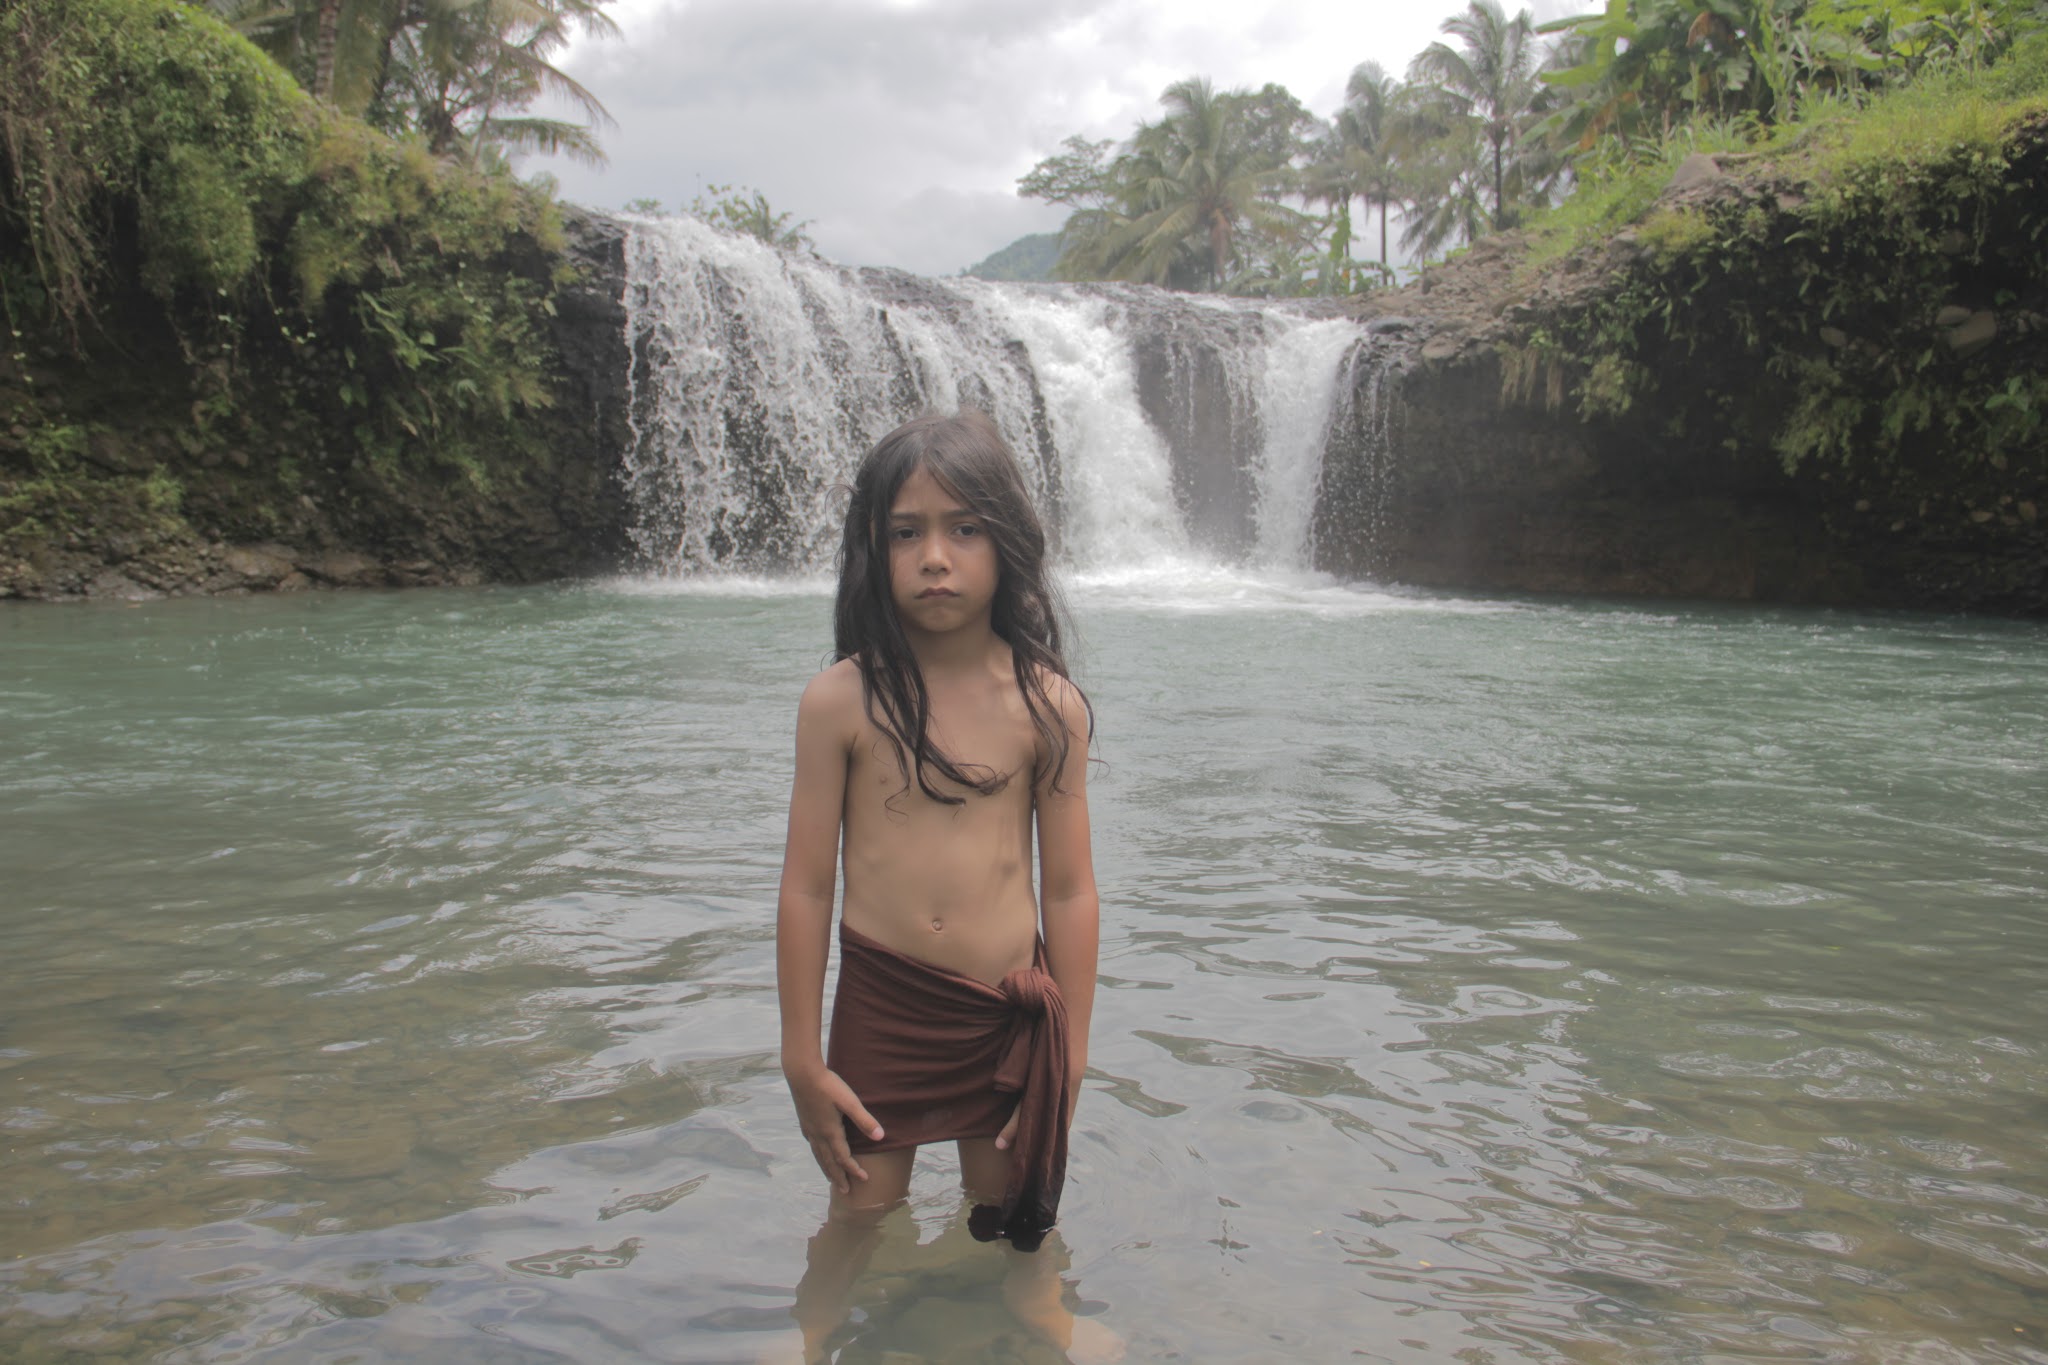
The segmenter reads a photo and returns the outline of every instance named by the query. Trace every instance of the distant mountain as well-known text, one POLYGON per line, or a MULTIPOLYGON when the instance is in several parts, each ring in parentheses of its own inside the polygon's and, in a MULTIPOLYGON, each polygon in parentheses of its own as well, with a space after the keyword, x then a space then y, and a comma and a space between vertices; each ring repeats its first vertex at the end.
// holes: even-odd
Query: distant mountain
POLYGON ((965 270, 963 274, 987 280, 1038 282, 1053 280, 1053 267, 1060 254, 1058 233, 1043 233, 1024 236, 965 270))

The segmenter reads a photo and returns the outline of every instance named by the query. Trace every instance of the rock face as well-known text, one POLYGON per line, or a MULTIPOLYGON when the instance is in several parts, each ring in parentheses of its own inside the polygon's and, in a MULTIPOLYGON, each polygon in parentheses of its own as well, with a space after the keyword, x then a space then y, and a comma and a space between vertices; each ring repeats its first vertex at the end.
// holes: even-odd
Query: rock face
POLYGON ((1165 436, 1172 455, 1173 490, 1192 540, 1227 557, 1241 556, 1253 543, 1255 494, 1251 473, 1238 453, 1260 449, 1258 403, 1248 375, 1228 362, 1232 352, 1246 347, 1232 332, 1257 333, 1256 318, 1221 315, 1196 319, 1186 311, 1160 308, 1133 329, 1135 370, 1139 402, 1150 424, 1165 436))
POLYGON ((2048 272, 2041 269, 2038 219, 2010 205, 2041 203, 2048 139, 2039 125, 2016 136, 2007 176, 2021 192, 1995 196, 1968 240, 1907 224, 1904 249, 1815 232, 1804 188, 1690 159, 1644 224, 1533 271, 1516 235, 1493 238, 1363 308, 1384 368, 1358 372, 1386 413, 1375 430, 1355 420, 1334 423, 1316 513, 1316 564, 1331 572, 1432 586, 1973 610, 2048 616, 2048 542, 2038 510, 2048 498, 2048 423, 2021 411, 2048 393, 2048 272), (1695 269, 1656 234, 1740 222, 1750 256, 1731 279, 1695 269), (1568 340, 1613 332, 1618 298, 1676 298, 1670 322, 1656 318, 1603 358, 1568 340), (1873 306, 1801 310, 1791 279, 1829 280, 1853 306, 1862 271, 1873 306))
POLYGON ((1343 575, 1438 587, 1747 600, 1830 602, 1875 600, 1828 534, 1822 503, 1766 455, 1689 462, 1654 431, 1604 430, 1562 415, 1501 402, 1500 357, 1484 346, 1429 359, 1418 353, 1391 376, 1390 452, 1374 462, 1327 452, 1317 540, 1317 568, 1343 575))
MULTIPOLYGON (((616 470, 626 437, 622 230, 606 220, 565 209, 567 251, 577 279, 556 291, 552 341, 560 364, 552 407, 532 411, 543 454, 516 467, 516 476, 476 480, 388 471, 346 453, 346 442, 267 429, 259 415, 234 427, 201 427, 180 343, 150 308, 109 308, 104 344, 80 357, 48 348, 21 365, 0 361, 0 473, 28 514, 0 525, 0 598, 137 598, 184 594, 537 581, 608 570, 623 561, 626 509, 616 470), (299 471, 285 492, 275 471, 288 466, 299 471)), ((562 261, 539 250, 507 267, 544 277, 562 261)))

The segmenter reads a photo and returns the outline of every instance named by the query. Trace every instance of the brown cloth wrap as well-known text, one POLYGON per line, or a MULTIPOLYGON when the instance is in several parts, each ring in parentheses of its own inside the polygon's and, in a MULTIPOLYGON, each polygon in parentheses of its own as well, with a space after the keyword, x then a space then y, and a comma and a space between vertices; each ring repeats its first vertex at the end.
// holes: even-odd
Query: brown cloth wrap
POLYGON ((979 1241, 1005 1237, 1020 1251, 1034 1251, 1055 1221, 1064 1181, 1073 1098, 1068 1085, 1067 1013, 1063 996, 1045 966, 1043 941, 1037 944, 1033 966, 1009 972, 999 988, 898 952, 840 924, 841 959, 826 1064, 845 1081, 885 1131, 879 1143, 846 1124, 853 1152, 902 1149, 931 1141, 997 1136, 1015 1107, 1020 1113, 1002 1205, 977 1205, 970 1214, 969 1229, 979 1241))

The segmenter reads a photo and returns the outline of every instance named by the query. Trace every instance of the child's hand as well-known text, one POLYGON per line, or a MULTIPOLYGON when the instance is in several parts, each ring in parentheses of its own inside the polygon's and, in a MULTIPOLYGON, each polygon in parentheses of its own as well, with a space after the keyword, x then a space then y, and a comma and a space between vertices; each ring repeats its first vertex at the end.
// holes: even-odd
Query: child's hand
POLYGON ((847 1140, 842 1115, 876 1140, 883 1136, 883 1129, 867 1111, 848 1085, 834 1072, 822 1068, 813 1075, 786 1074, 803 1133, 822 1172, 840 1195, 850 1194, 853 1180, 866 1181, 868 1175, 852 1155, 847 1140))

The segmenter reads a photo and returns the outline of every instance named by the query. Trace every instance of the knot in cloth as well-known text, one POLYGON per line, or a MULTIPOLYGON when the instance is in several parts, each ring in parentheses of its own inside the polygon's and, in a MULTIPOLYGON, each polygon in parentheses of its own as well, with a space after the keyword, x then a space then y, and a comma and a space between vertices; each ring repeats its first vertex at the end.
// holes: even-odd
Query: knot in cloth
POLYGON ((1048 1012, 1058 1005, 1064 1023, 1064 1003, 1054 979, 1040 967, 1011 970, 1002 980, 999 989, 1012 1012, 1003 1055, 994 1079, 999 1091, 1016 1092, 1025 1089, 1034 1053, 1043 1050, 1039 1036, 1048 1012))

